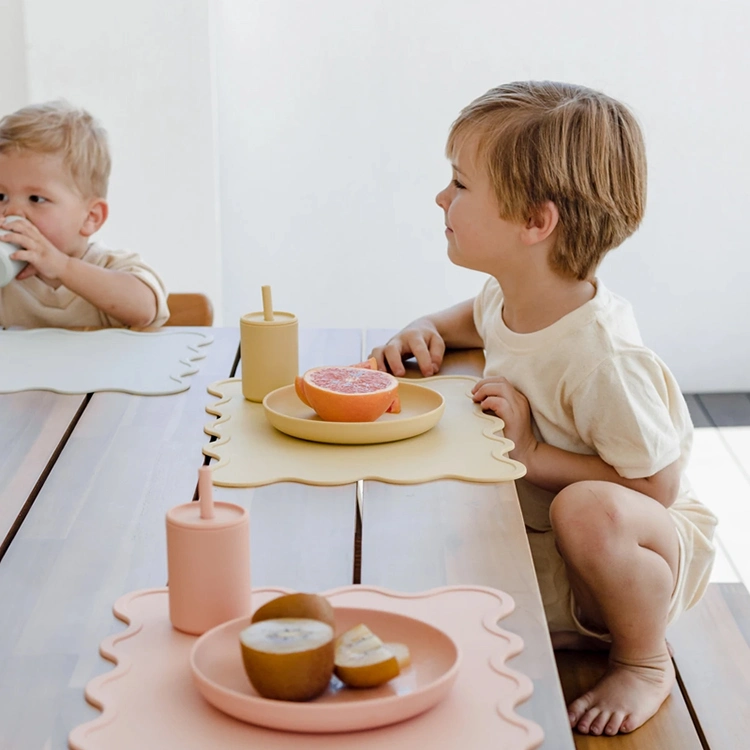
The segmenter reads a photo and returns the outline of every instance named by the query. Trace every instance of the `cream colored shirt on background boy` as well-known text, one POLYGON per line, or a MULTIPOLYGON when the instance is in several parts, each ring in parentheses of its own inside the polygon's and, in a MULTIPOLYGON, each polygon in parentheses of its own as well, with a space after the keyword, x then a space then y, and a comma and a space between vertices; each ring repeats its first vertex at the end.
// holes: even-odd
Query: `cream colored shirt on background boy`
MULTIPOLYGON (((63 286, 55 288, 48 285, 35 275, 26 279, 12 283, 0 290, 0 326, 39 327, 125 327, 122 323, 63 286)), ((91 243, 81 260, 103 268, 127 272, 137 277, 153 291, 157 301, 157 315, 151 326, 155 327, 163 325, 169 318, 165 288, 161 279, 141 258, 137 253, 110 250, 98 243, 91 243)))
MULTIPOLYGON (((716 517, 698 501, 684 473, 692 445, 692 422, 676 379, 657 355, 643 345, 631 305, 597 281, 594 298, 545 329, 521 335, 507 328, 502 317, 503 294, 496 279, 489 278, 474 302, 474 321, 486 351, 485 377, 503 376, 523 390, 531 405, 537 438, 570 452, 599 456, 626 478, 649 477, 678 460, 681 472, 680 490, 669 510, 677 529, 680 548, 679 571, 669 610, 670 622, 701 598, 709 581, 714 552, 712 541, 716 517), (638 391, 636 398, 629 396, 631 388, 638 391)), ((610 638, 580 624, 562 560, 555 546, 549 510, 555 494, 521 479, 516 484, 524 519, 530 532, 529 539, 550 630, 573 630, 605 640, 610 638)))

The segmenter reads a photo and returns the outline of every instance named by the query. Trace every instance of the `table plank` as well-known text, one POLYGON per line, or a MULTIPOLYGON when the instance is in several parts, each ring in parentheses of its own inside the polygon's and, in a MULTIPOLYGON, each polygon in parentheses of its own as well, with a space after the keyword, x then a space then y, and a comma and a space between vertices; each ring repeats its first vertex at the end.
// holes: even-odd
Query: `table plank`
POLYGON ((0 504, 0 559, 53 465, 66 441, 68 435, 88 400, 86 395, 66 395, 49 392, 30 391, 18 393, 0 395, 0 504))
POLYGON ((112 604, 119 595, 135 588, 163 585, 166 579, 166 561, 164 516, 168 507, 193 498, 198 466, 202 464, 203 425, 208 421, 206 385, 229 375, 237 353, 238 329, 212 329, 213 340, 188 391, 169 396, 137 396, 120 393, 94 394, 0 565, 0 601, 14 604, 0 609, 0 748, 65 748, 68 730, 99 713, 84 702, 82 689, 91 677, 112 667, 97 655, 98 643, 108 634, 123 627, 111 615, 112 604), (18 690, 17 677, 25 690, 18 690))
MULTIPOLYGON (((477 584, 498 588, 510 594, 516 602, 516 610, 501 622, 503 627, 522 636, 525 643, 523 652, 510 661, 510 666, 526 674, 534 682, 534 695, 517 708, 518 713, 542 725, 546 738, 543 748, 572 750, 574 745, 520 509, 513 483, 489 485, 452 481, 433 482, 425 485, 391 485, 367 481, 363 489, 361 582, 407 591, 423 590, 443 585, 477 584)), ((481 377, 484 359, 480 349, 447 353, 441 374, 469 374, 481 377)), ((365 351, 386 340, 392 331, 367 331, 365 351)), ((408 363, 410 376, 418 375, 412 363, 408 363)))
MULTIPOLYGON (((356 518, 356 484, 333 487, 319 487, 287 482, 252 489, 215 487, 215 498, 244 505, 250 508, 252 578, 254 586, 283 586, 299 590, 315 592, 353 583, 354 545, 356 518)), ((359 329, 300 329, 300 372, 321 365, 345 365, 360 361, 362 334, 359 329)), ((242 375, 240 362, 237 375, 242 375)))

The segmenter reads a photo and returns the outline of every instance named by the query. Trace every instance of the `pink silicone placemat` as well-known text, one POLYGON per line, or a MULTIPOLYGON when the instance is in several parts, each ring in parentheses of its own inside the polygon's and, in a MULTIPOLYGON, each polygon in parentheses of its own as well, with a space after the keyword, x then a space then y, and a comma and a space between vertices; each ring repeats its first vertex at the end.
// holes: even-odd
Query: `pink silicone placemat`
MULTIPOLYGON (((275 750, 295 748, 351 748, 356 740, 357 749, 425 747, 437 750, 495 747, 505 750, 530 750, 540 745, 544 734, 538 725, 516 714, 515 706, 532 695, 532 681, 507 666, 507 660, 524 648, 521 638, 498 627, 497 621, 511 612, 514 605, 508 594, 485 587, 458 586, 441 588, 418 594, 404 594, 373 587, 349 586, 323 593, 335 606, 386 610, 421 619, 447 632, 458 644, 462 657, 461 669, 451 693, 436 707, 412 719, 385 727, 354 733, 332 734, 302 734, 266 729, 235 720, 208 705, 194 686, 188 660, 196 638, 174 630, 169 623, 167 588, 137 591, 119 598, 114 607, 115 615, 130 625, 126 631, 107 638, 100 646, 101 654, 118 665, 113 670, 92 680, 85 689, 88 701, 102 710, 101 717, 74 728, 68 739, 72 750, 131 750, 135 748, 174 748, 193 750, 220 747, 224 750, 275 750)), ((266 588, 253 591, 253 608, 289 590, 266 588)))

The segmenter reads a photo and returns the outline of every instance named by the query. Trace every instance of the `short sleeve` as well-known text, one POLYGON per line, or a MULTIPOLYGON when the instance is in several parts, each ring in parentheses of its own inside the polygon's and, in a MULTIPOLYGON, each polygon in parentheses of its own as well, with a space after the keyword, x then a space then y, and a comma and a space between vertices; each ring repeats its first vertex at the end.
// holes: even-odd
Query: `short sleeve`
POLYGON ((488 311, 494 308, 499 309, 502 301, 502 294, 499 284, 495 278, 490 276, 485 283, 479 294, 474 298, 473 313, 475 328, 484 342, 487 342, 486 322, 488 318, 488 311))
POLYGON ((681 457, 680 435, 670 412, 670 400, 673 396, 669 373, 661 362, 647 350, 612 356, 604 361, 572 392, 570 405, 575 424, 581 439, 624 478, 634 479, 652 476, 681 457))
MULTIPOLYGON (((157 306, 157 311, 154 320, 147 325, 154 327, 163 325, 169 319, 169 312, 167 304, 167 293, 164 283, 154 270, 144 263, 138 253, 124 252, 111 255, 107 260, 106 267, 111 270, 123 271, 134 275, 149 287, 155 295, 157 306)), ((111 318, 111 324, 122 325, 111 318)))

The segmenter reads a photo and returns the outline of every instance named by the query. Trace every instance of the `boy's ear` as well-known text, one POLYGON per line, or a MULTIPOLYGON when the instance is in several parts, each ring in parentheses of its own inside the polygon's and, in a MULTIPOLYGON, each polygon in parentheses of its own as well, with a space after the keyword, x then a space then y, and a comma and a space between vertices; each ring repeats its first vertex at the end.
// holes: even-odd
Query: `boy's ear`
POLYGON ((559 222, 559 212, 557 207, 553 201, 546 201, 533 209, 522 231, 522 238, 526 244, 531 245, 541 242, 548 238, 555 230, 559 222))
POLYGON ((99 230, 106 220, 108 216, 108 204, 106 200, 99 198, 92 201, 89 207, 88 215, 86 217, 80 231, 81 235, 85 237, 89 237, 99 230))

